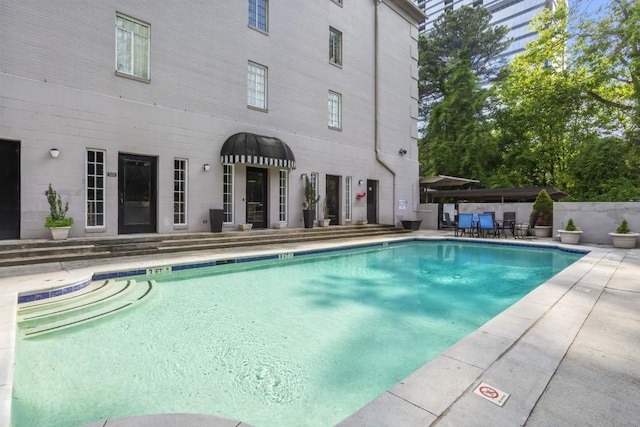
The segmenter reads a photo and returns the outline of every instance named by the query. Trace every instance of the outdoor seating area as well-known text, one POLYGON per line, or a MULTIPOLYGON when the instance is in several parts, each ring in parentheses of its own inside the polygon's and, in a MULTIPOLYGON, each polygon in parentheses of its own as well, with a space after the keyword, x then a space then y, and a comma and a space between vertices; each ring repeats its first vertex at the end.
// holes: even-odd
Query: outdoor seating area
MULTIPOLYGON (((528 223, 517 222, 515 212, 503 212, 503 219, 495 219, 495 212, 485 212, 481 213, 460 213, 457 217, 457 221, 452 222, 456 237, 480 237, 484 238, 491 237, 499 237, 521 239, 527 236, 531 225, 528 223)), ((450 214, 446 214, 448 219, 450 214)), ((450 222, 447 218, 446 222, 450 222)))

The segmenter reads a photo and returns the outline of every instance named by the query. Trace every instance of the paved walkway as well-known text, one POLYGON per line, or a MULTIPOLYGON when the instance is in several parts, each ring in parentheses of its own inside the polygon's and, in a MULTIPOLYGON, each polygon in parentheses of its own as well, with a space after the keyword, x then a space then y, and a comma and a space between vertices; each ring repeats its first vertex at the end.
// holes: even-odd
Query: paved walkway
MULTIPOLYGON (((341 423, 342 426, 577 426, 638 426, 640 418, 640 281, 640 250, 621 251, 610 248, 593 248, 591 253, 535 290, 526 297, 341 423), (474 393, 481 381, 511 395, 501 407, 474 393)), ((247 425, 239 422, 201 415, 173 415, 166 416, 136 417, 95 423, 90 426, 229 426, 247 425)), ((14 334, 2 329, 3 321, 0 317, 0 414, 8 408, 6 374, 2 369, 4 340, 14 334)), ((0 298, 7 283, 4 278, 0 283, 0 298)), ((59 273, 73 276, 81 269, 59 273)), ((0 299, 1 312, 9 306, 0 299)), ((1 427, 6 419, 0 416, 1 427)), ((283 248, 269 248, 274 252, 283 248)))

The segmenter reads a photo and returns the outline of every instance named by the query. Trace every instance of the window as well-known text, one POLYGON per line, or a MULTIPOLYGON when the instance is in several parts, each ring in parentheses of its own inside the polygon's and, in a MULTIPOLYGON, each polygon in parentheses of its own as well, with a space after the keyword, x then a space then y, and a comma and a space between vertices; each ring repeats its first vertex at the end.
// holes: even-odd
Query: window
POLYGON ((149 57, 150 25, 118 14, 116 17, 116 70, 117 72, 147 80, 149 79, 149 57))
POLYGON ((105 227, 105 207, 104 203, 105 197, 105 174, 104 170, 105 160, 105 152, 100 150, 87 149, 86 178, 86 200, 87 204, 86 217, 86 227, 105 227))
POLYGON ((334 28, 330 27, 329 44, 329 58, 331 63, 337 65, 342 65, 342 33, 334 28))
POLYGON ((248 9, 248 22, 249 26, 260 30, 266 32, 268 31, 267 24, 268 0, 249 0, 248 9))
POLYGON ((279 173, 279 221, 283 222, 287 222, 287 207, 288 201, 287 184, 288 170, 280 170, 279 173))
POLYGON ((234 216, 233 214, 234 210, 233 196, 234 178, 234 169, 233 165, 223 165, 223 198, 224 220, 225 223, 234 223, 234 216))
POLYGON ((341 94, 329 90, 328 99, 328 127, 335 129, 341 129, 341 94))
POLYGON ((187 223, 187 160, 183 159, 174 159, 174 197, 173 201, 174 211, 174 225, 186 225, 187 223))
POLYGON ((449 10, 453 10, 453 0, 444 0, 444 7, 445 11, 449 10))
POLYGON ((255 63, 249 62, 248 66, 247 99, 248 106, 266 111, 267 105, 267 68, 255 63))
POLYGON ((352 204, 351 206, 352 184, 352 177, 348 175, 345 179, 345 195, 344 193, 345 201, 345 221, 351 221, 352 217, 351 211, 352 204))

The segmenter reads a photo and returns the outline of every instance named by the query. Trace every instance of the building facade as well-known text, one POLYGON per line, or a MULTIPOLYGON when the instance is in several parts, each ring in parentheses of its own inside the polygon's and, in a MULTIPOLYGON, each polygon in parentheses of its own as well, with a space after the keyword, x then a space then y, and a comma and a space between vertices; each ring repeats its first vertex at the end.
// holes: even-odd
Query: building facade
POLYGON ((392 225, 412 216, 418 200, 417 103, 417 49, 418 25, 425 15, 409 0, 250 0, 176 3, 135 0, 98 0, 46 2, 30 0, 0 0, 0 173, 4 181, 0 196, 0 239, 47 238, 44 220, 50 210, 44 194, 50 183, 69 205, 69 215, 75 219, 70 236, 110 236, 133 233, 170 233, 210 231, 209 209, 223 209, 224 229, 237 229, 239 224, 252 223, 254 228, 301 227, 304 177, 310 178, 333 225, 365 220, 392 225))
POLYGON ((530 26, 532 19, 546 8, 554 11, 557 6, 557 0, 415 0, 416 5, 427 14, 428 18, 419 25, 419 32, 428 33, 433 27, 433 23, 447 10, 453 10, 464 6, 485 7, 492 15, 491 24, 507 26, 510 30, 507 37, 512 39, 512 43, 501 55, 508 63, 515 55, 524 52, 526 45, 537 38, 537 32, 531 31, 530 26))

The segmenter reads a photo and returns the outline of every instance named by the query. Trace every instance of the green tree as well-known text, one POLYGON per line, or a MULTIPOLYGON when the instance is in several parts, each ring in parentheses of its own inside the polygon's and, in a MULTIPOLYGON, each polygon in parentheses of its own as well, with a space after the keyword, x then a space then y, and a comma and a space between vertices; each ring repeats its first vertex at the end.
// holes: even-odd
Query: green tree
POLYGON ((570 160, 569 167, 572 179, 571 185, 568 189, 571 196, 570 200, 593 201, 617 201, 640 200, 640 181, 639 177, 640 159, 639 147, 621 138, 612 137, 600 138, 595 136, 585 140, 579 147, 575 156, 570 160))
POLYGON ((508 47, 510 40, 504 40, 509 30, 506 26, 490 26, 491 14, 486 8, 464 6, 458 9, 444 12, 434 23, 433 30, 425 36, 421 36, 419 40, 419 85, 421 114, 423 119, 427 121, 431 106, 445 96, 451 88, 447 83, 455 69, 452 65, 459 62, 464 53, 474 74, 482 81, 489 81, 495 78, 499 73, 501 64, 498 60, 498 55, 508 47))
POLYGON ((496 176, 492 177, 491 182, 508 182, 513 185, 552 185, 564 187, 567 183, 566 163, 573 150, 571 135, 574 131, 573 127, 579 118, 582 105, 582 86, 577 74, 566 66, 566 47, 569 36, 567 29, 567 7, 565 2, 560 2, 555 12, 547 9, 534 19, 533 27, 538 33, 538 39, 528 45, 525 52, 512 61, 506 78, 496 84, 496 91, 494 116, 497 129, 498 146, 503 155, 503 164, 496 176))
POLYGON ((620 130, 635 133, 634 138, 638 138, 637 133, 640 128, 640 2, 636 0, 612 0, 606 11, 606 16, 599 21, 587 20, 580 23, 573 54, 575 66, 586 70, 587 95, 607 108, 608 114, 600 123, 602 129, 610 131, 614 134, 620 130))
POLYGON ((486 99, 485 90, 481 88, 468 60, 468 56, 463 52, 459 61, 450 65, 453 69, 445 84, 446 94, 433 108, 423 140, 421 155, 424 174, 442 174, 482 179, 487 171, 496 166, 499 156, 495 149, 483 112, 486 99))

